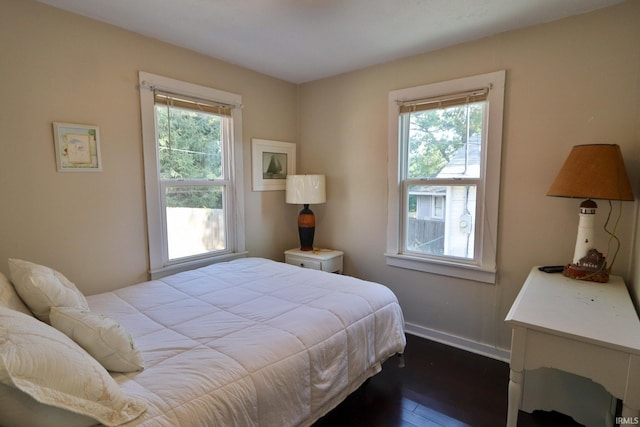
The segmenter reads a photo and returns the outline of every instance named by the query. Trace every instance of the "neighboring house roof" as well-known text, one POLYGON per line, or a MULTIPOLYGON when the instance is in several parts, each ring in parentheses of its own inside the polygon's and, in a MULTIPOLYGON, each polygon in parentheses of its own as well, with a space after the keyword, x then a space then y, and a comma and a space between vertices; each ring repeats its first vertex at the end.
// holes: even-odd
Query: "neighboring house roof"
POLYGON ((480 177, 481 149, 481 139, 480 135, 474 135, 469 140, 453 157, 445 167, 438 173, 437 178, 448 178, 465 176, 468 177, 480 177))

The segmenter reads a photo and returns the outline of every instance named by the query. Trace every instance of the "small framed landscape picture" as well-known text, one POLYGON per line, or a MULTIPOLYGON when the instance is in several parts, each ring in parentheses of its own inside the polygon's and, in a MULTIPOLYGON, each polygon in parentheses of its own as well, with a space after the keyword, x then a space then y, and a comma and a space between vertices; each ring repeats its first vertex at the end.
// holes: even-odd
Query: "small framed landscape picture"
POLYGON ((98 172, 102 170, 99 135, 99 128, 96 126, 54 122, 53 126, 57 172, 98 172))
POLYGON ((286 176, 289 174, 295 174, 296 164, 296 145, 292 143, 259 139, 252 139, 252 187, 253 191, 263 191, 284 190, 286 183, 286 176))

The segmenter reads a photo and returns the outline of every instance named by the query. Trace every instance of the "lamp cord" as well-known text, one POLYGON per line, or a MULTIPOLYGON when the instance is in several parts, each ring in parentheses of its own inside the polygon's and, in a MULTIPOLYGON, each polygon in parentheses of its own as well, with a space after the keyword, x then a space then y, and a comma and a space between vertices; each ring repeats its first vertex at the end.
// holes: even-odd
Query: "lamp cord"
POLYGON ((613 230, 611 232, 608 228, 612 213, 612 204, 611 200, 608 200, 609 206, 609 212, 606 220, 604 225, 604 229, 606 233, 610 236, 608 244, 607 252, 609 253, 611 250, 611 243, 615 240, 616 244, 616 248, 612 259, 607 270, 610 274, 621 245, 619 239, 615 233, 621 217, 622 201, 619 201, 620 207, 618 211, 618 215, 613 226, 613 230))

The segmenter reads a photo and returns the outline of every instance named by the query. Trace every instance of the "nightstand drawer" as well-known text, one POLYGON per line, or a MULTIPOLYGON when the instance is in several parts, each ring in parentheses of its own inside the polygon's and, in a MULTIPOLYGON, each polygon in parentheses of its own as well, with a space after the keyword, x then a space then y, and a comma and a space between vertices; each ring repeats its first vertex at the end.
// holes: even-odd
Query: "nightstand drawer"
POLYGON ((342 274, 343 266, 343 252, 329 249, 315 249, 312 251, 303 251, 297 248, 285 251, 285 262, 289 264, 296 265, 305 268, 320 270, 328 272, 342 274))
POLYGON ((322 261, 291 255, 286 255, 286 260, 284 261, 288 264, 297 265, 304 268, 308 268, 318 270, 323 270, 322 266, 323 262, 322 261))
POLYGON ((342 256, 338 256, 333 258, 322 261, 322 270, 333 273, 342 273, 343 267, 343 260, 342 256))

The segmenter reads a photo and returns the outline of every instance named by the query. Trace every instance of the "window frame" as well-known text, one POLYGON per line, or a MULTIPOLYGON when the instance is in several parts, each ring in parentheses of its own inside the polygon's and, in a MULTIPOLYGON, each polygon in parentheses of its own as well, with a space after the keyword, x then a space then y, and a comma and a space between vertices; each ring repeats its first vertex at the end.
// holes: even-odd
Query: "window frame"
MULTIPOLYGON (((501 157, 506 70, 489 73, 398 90, 390 91, 388 98, 388 118, 389 122, 388 141, 388 207, 386 261, 387 265, 466 279, 486 283, 495 283, 497 271, 497 238, 501 157), (485 121, 486 137, 483 143, 482 157, 483 175, 477 184, 476 217, 474 225, 477 229, 477 239, 476 244, 477 258, 473 261, 451 257, 422 256, 414 253, 408 254, 403 251, 404 239, 403 215, 406 202, 403 187, 409 182, 402 179, 403 156, 408 155, 400 141, 401 133, 408 131, 401 126, 399 102, 438 97, 444 95, 476 90, 482 88, 490 88, 487 98, 485 121)), ((463 184, 456 180, 441 179, 440 186, 463 184)), ((464 181, 469 184, 474 180, 470 179, 464 181)))
MULTIPOLYGON (((139 76, 143 151, 147 221, 147 230, 149 257, 149 274, 152 279, 217 262, 246 256, 244 209, 244 200, 242 140, 242 99, 240 95, 140 71, 139 76), (168 260, 168 248, 165 205, 162 193, 165 187, 165 182, 160 175, 160 163, 157 147, 154 91, 155 87, 160 90, 202 99, 233 106, 231 113, 231 123, 225 131, 229 133, 228 146, 223 140, 222 149, 227 149, 224 167, 229 169, 225 173, 225 179, 210 181, 212 186, 217 186, 216 182, 224 181, 228 192, 224 198, 227 239, 227 250, 168 260)), ((186 184, 192 180, 185 180, 179 184, 186 184)))
POLYGON ((432 209, 430 217, 434 219, 445 220, 445 197, 440 195, 433 195, 431 199, 431 209, 432 209), (440 201, 440 206, 438 207, 437 201, 440 201), (438 214, 437 212, 439 208, 440 212, 438 214))

